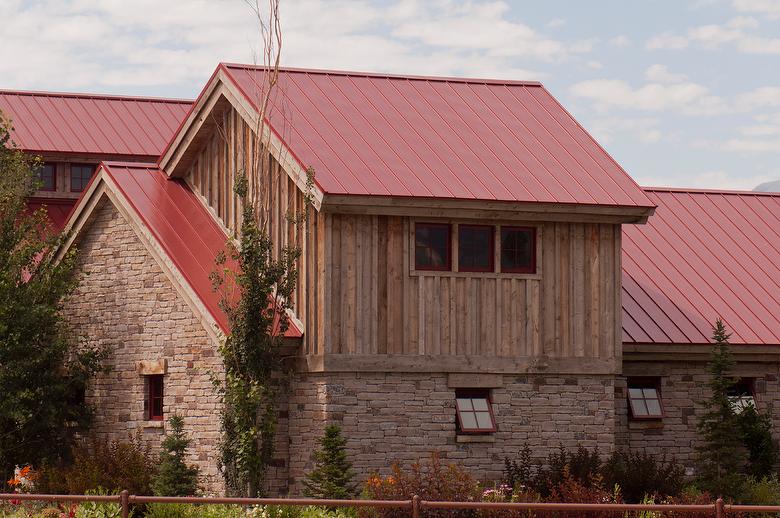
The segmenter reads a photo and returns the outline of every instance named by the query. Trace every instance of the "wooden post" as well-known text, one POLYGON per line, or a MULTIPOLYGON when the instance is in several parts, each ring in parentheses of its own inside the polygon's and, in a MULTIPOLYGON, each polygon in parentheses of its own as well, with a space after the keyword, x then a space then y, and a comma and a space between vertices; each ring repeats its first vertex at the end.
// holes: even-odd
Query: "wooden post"
POLYGON ((124 490, 120 493, 121 513, 121 518, 129 518, 129 494, 128 490, 124 490))
POLYGON ((722 498, 718 498, 716 501, 715 506, 716 514, 716 518, 725 518, 724 507, 724 503, 722 498))
POLYGON ((414 495, 412 499, 412 518, 421 518, 420 507, 420 498, 418 495, 414 495))

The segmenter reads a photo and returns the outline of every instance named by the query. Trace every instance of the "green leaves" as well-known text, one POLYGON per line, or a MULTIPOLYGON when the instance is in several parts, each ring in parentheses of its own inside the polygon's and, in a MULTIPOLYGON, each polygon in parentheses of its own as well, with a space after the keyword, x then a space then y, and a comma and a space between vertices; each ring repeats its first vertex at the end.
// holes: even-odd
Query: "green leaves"
POLYGON ((169 418, 169 430, 164 439, 162 445, 163 450, 160 455, 160 462, 158 471, 153 482, 153 490, 156 496, 192 496, 197 492, 199 471, 198 467, 186 465, 186 451, 191 441, 184 432, 184 420, 182 416, 176 414, 169 418))
POLYGON ((346 441, 341 435, 340 427, 332 423, 326 427, 324 436, 319 440, 321 449, 314 453, 316 465, 314 469, 306 475, 304 494, 309 497, 327 499, 350 499, 356 494, 357 486, 353 482, 354 474, 351 463, 347 460, 346 447, 346 441))
POLYGON ((35 174, 41 164, 39 159, 28 156, 12 147, 10 139, 10 123, 0 115, 0 392, 3 396, 0 400, 0 473, 9 473, 15 464, 39 464, 43 461, 56 462, 66 452, 72 435, 88 422, 91 412, 82 399, 88 380, 100 367, 106 351, 90 348, 76 341, 60 313, 63 302, 76 286, 73 273, 76 258, 75 250, 70 251, 58 262, 53 254, 64 238, 51 232, 45 210, 29 213, 26 198, 35 192, 37 181, 35 174))

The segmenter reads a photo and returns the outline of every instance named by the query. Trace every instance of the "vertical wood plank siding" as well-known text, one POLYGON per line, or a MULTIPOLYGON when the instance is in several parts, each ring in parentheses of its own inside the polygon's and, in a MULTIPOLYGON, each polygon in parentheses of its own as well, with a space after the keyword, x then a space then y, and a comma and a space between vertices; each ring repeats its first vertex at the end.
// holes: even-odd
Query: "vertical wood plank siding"
MULTIPOLYGON (((278 162, 267 153, 260 153, 261 159, 270 164, 270 175, 261 181, 266 183, 258 190, 267 195, 269 208, 268 230, 275 246, 274 252, 277 257, 283 247, 298 246, 302 252, 297 271, 299 281, 291 303, 297 317, 303 322, 305 347, 310 354, 318 354, 319 329, 325 326, 325 309, 321 303, 325 296, 320 280, 325 273, 322 267, 324 263, 325 224, 324 216, 312 208, 306 209, 304 194, 281 168, 278 162), (295 217, 302 214, 305 209, 308 214, 306 221, 295 224, 295 217)), ((253 150, 253 128, 249 127, 235 110, 227 110, 222 117, 219 128, 200 152, 186 176, 186 180, 195 192, 199 194, 215 215, 231 233, 239 226, 243 210, 240 200, 234 195, 233 187, 236 176, 240 171, 249 169, 253 150)))
POLYGON ((541 251, 539 276, 532 278, 520 276, 466 276, 437 272, 410 272, 409 230, 412 222, 405 217, 329 214, 329 250, 324 275, 328 282, 330 318, 325 320, 325 351, 340 354, 385 354, 466 355, 495 357, 546 356, 557 358, 613 358, 619 354, 620 346, 615 323, 619 314, 620 268, 615 262, 620 250, 620 226, 608 224, 544 223, 540 225, 541 251))

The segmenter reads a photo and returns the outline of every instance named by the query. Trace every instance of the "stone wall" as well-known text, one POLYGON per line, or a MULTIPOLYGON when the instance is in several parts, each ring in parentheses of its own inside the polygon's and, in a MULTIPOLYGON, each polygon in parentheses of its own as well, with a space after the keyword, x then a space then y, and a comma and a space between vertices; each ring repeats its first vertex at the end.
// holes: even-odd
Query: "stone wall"
POLYGON ((200 466, 203 486, 209 492, 222 492, 222 481, 217 469, 217 444, 219 436, 219 417, 210 375, 221 372, 221 364, 215 344, 191 309, 179 295, 156 261, 148 252, 130 226, 110 203, 105 201, 93 214, 93 220, 79 239, 80 256, 77 271, 79 286, 64 307, 73 331, 90 343, 109 348, 111 355, 108 361, 110 373, 99 375, 87 396, 87 402, 95 407, 96 415, 91 434, 100 439, 127 439, 128 435, 138 433, 157 450, 167 423, 144 420, 144 377, 137 372, 137 362, 144 360, 167 359, 167 372, 164 379, 164 415, 179 413, 185 417, 185 428, 192 439, 190 461, 200 466))
MULTIPOLYGON (((615 401, 618 420, 617 447, 657 455, 667 455, 685 466, 689 474, 695 473, 696 447, 700 444, 697 429, 698 418, 703 412, 703 408, 697 402, 707 399, 709 395, 707 384, 709 379, 704 362, 679 362, 669 361, 661 363, 645 362, 634 364, 624 363, 624 373, 641 373, 645 376, 655 376, 659 378, 664 417, 657 420, 634 420, 629 417, 625 377, 617 381, 615 401)), ((735 374, 742 377, 754 379, 756 403, 760 411, 770 411, 774 418, 775 441, 780 440, 780 416, 775 410, 780 409, 780 388, 778 384, 778 367, 774 364, 751 363, 738 365, 735 374)))
POLYGON ((461 464, 479 479, 497 480, 501 479, 505 456, 514 457, 525 444, 529 445, 535 458, 542 460, 560 445, 574 449, 578 444, 607 453, 613 451, 615 428, 614 380, 612 376, 499 375, 500 386, 490 389, 498 431, 482 440, 490 442, 458 442, 470 439, 456 436, 455 389, 449 386, 448 374, 370 373, 300 373, 294 383, 289 404, 290 458, 290 490, 299 493, 301 478, 313 466, 312 455, 326 422, 339 423, 348 442, 349 456, 361 480, 373 472, 387 474, 392 463, 408 464, 429 457, 434 450, 440 452, 443 459, 461 464))

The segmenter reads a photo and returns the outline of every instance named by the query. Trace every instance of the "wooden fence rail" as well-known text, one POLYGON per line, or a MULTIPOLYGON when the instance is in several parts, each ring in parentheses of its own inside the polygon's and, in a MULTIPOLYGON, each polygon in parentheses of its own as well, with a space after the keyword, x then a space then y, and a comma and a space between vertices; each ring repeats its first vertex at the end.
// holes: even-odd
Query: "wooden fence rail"
POLYGON ((247 506, 306 506, 372 508, 379 509, 409 509, 413 518, 421 518, 424 510, 447 510, 542 511, 566 511, 570 512, 583 511, 634 512, 649 511, 687 513, 700 512, 710 512, 715 518, 725 518, 728 513, 780 513, 780 506, 750 505, 739 505, 725 504, 721 498, 710 504, 689 505, 663 504, 607 504, 585 503, 541 503, 537 502, 519 503, 431 501, 421 499, 417 494, 411 500, 341 500, 290 498, 168 497, 131 495, 125 490, 116 495, 52 495, 11 493, 0 493, 0 501, 78 502, 115 503, 120 505, 122 518, 128 518, 131 504, 159 503, 236 505, 247 506))

